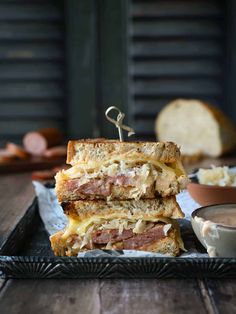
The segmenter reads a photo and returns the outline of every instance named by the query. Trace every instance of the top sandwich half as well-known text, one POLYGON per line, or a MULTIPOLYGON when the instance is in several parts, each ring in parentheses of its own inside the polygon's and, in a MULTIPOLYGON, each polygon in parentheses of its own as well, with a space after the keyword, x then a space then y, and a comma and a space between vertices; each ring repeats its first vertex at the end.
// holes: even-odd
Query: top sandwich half
POLYGON ((67 156, 67 163, 72 165, 71 169, 59 171, 56 176, 56 192, 60 202, 64 201, 79 200, 83 199, 90 200, 96 199, 123 200, 133 199, 152 198, 159 196, 164 197, 177 194, 180 190, 184 189, 188 180, 180 160, 180 153, 179 149, 174 143, 168 142, 121 142, 113 140, 97 139, 91 140, 69 141, 68 145, 67 156))

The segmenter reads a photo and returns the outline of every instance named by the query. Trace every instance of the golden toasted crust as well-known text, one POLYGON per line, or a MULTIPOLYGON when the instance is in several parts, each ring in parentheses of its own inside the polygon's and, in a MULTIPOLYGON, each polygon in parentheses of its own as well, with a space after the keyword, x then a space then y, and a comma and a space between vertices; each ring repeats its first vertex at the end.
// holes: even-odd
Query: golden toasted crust
POLYGON ((104 217, 115 214, 119 215, 119 218, 126 218, 131 216, 133 220, 144 219, 148 220, 148 219, 160 217, 160 216, 175 219, 185 217, 179 206, 174 196, 171 197, 141 200, 117 201, 105 201, 101 200, 89 201, 82 200, 80 201, 66 202, 62 203, 62 207, 65 213, 71 217, 81 220, 89 218, 95 215, 99 215, 104 217))
POLYGON ((51 246, 53 251, 56 256, 66 256, 66 250, 67 250, 65 241, 62 237, 62 236, 64 232, 62 231, 60 231, 50 237, 51 246))
MULTIPOLYGON (((152 244, 145 245, 136 250, 139 250, 153 252, 175 256, 179 255, 180 251, 180 246, 178 241, 176 232, 175 230, 171 230, 168 235, 168 236, 151 243, 152 244)), ((69 239, 62 238, 63 231, 59 231, 59 232, 50 237, 51 245, 53 251, 56 256, 77 256, 79 252, 87 251, 86 247, 81 249, 78 246, 74 247, 73 237, 69 239)), ((117 249, 116 244, 111 246, 112 249, 117 249)), ((100 246, 99 249, 105 249, 107 246, 100 246)))
POLYGON ((93 140, 87 140, 69 141, 67 151, 67 163, 73 165, 80 163, 95 162, 101 162, 105 159, 133 151, 144 154, 148 157, 153 158, 159 161, 166 163, 172 163, 180 159, 180 152, 178 146, 171 142, 121 142, 117 140, 95 139, 93 140))

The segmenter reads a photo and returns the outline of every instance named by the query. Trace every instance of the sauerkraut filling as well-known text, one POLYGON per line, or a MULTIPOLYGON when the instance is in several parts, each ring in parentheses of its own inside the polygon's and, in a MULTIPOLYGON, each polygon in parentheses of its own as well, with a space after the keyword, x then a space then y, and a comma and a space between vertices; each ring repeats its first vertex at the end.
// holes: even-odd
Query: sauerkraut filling
POLYGON ((187 180, 184 171, 179 168, 177 163, 170 164, 166 165, 162 163, 156 162, 155 165, 151 162, 143 161, 135 161, 119 160, 112 163, 104 164, 95 169, 86 165, 77 165, 67 170, 61 172, 56 176, 56 180, 60 179, 65 180, 66 189, 72 193, 76 194, 81 197, 90 195, 94 195, 98 197, 109 197, 112 193, 112 186, 123 187, 128 187, 132 189, 129 193, 131 198, 139 199, 143 197, 147 194, 151 197, 155 197, 155 192, 164 197, 169 195, 173 195, 177 193, 186 186, 187 180))
POLYGON ((222 167, 217 167, 212 165, 212 169, 204 169, 200 168, 197 173, 197 177, 200 184, 212 185, 219 186, 236 186, 236 173, 226 166, 222 167))
POLYGON ((151 245, 157 242, 157 240, 167 237, 173 237, 183 251, 184 247, 180 234, 178 223, 174 220, 168 218, 162 217, 153 218, 149 220, 137 219, 139 220, 119 218, 109 219, 101 217, 93 218, 83 221, 78 221, 69 217, 69 223, 62 237, 65 242, 68 249, 67 255, 73 255, 81 250, 102 249, 133 249, 138 250, 145 249, 145 246, 151 245))
POLYGON ((141 219, 135 222, 119 219, 112 219, 114 220, 101 222, 101 224, 96 224, 88 226, 87 230, 84 234, 78 233, 74 233, 68 236, 66 240, 67 244, 70 244, 71 249, 74 250, 88 249, 89 250, 97 248, 104 249, 135 249, 143 247, 145 245, 155 242, 159 239, 166 237, 172 228, 172 224, 167 224, 160 222, 142 221, 141 219))
POLYGON ((138 177, 142 177, 146 178, 150 176, 151 172, 154 177, 158 176, 158 171, 161 171, 161 169, 158 169, 150 163, 130 163, 126 161, 120 160, 122 161, 116 161, 109 165, 102 165, 97 169, 86 167, 83 165, 76 165, 66 170, 62 171, 61 175, 66 179, 71 179, 80 178, 84 180, 84 183, 90 179, 97 178, 101 178, 105 176, 110 176, 110 177, 114 176, 125 175, 129 176, 131 178, 138 177))

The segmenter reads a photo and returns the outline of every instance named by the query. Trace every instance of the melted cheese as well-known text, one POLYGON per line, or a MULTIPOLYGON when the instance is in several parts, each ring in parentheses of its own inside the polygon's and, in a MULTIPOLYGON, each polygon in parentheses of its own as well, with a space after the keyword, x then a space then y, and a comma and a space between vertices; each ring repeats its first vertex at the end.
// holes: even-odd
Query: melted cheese
MULTIPOLYGON (((131 223, 136 223, 138 219, 132 219, 132 217, 127 218, 127 215, 123 215, 111 214, 113 215, 108 215, 105 217, 101 215, 93 215, 95 216, 89 218, 82 221, 74 219, 70 217, 68 217, 69 221, 68 225, 62 237, 66 238, 72 234, 77 234, 81 236, 83 236, 86 232, 89 227, 89 226, 93 225, 98 224, 98 225, 105 221, 108 221, 114 219, 124 219, 131 223)), ((163 217, 157 217, 159 218, 142 219, 143 221, 152 222, 163 222, 167 224, 172 224, 173 220, 169 218, 163 217)))
POLYGON ((91 161, 86 163, 81 163, 74 166, 67 170, 63 170, 60 174, 65 179, 78 177, 82 175, 87 175, 85 174, 91 173, 96 174, 94 173, 104 172, 104 167, 114 166, 114 170, 117 165, 117 162, 124 165, 125 163, 125 168, 128 169, 132 168, 136 165, 141 163, 142 164, 152 164, 155 168, 160 169, 164 172, 168 172, 176 174, 177 176, 186 175, 186 174, 180 161, 178 160, 175 162, 168 165, 153 158, 151 158, 141 153, 133 152, 132 151, 124 154, 112 157, 99 163, 91 161))
MULTIPOLYGON (((120 218, 126 219, 129 223, 137 223, 137 219, 135 220, 131 218, 127 219, 127 215, 126 217, 122 217, 121 215, 111 214, 113 215, 107 215, 106 217, 97 215, 81 221, 68 217, 69 218, 69 222, 67 227, 63 235, 62 234, 62 239, 66 240, 69 236, 73 234, 77 234, 83 238, 86 234, 86 232, 90 229, 92 230, 94 225, 97 224, 99 225, 105 221, 120 218)), ((175 236, 180 248, 184 251, 186 251, 184 244, 182 240, 179 227, 178 222, 172 219, 163 217, 157 217, 159 218, 146 219, 142 219, 143 221, 150 222, 161 222, 165 223, 168 229, 166 231, 167 233, 170 228, 170 224, 175 230, 175 236)))

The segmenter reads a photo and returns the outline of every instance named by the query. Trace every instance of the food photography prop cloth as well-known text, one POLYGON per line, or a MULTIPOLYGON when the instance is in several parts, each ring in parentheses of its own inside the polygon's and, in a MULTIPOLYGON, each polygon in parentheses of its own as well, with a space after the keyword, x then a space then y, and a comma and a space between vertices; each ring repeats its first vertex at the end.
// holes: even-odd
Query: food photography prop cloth
MULTIPOLYGON (((55 192, 54 188, 48 188, 39 182, 33 181, 37 197, 38 197, 39 213, 42 220, 44 224, 45 228, 49 235, 51 235, 61 230, 66 226, 67 222, 67 218, 63 212, 62 208, 58 202, 55 192)), ((186 190, 177 195, 177 200, 181 208, 185 214, 185 218, 179 220, 180 224, 181 232, 182 236, 187 252, 183 252, 179 257, 187 257, 191 258, 196 257, 205 257, 209 256, 205 253, 199 253, 195 245, 191 224, 190 220, 191 214, 195 209, 201 206, 193 200, 190 196, 186 190)), ((78 257, 98 257, 112 255, 118 257, 151 257, 149 256, 158 257, 166 257, 167 255, 156 253, 132 250, 115 251, 111 250, 93 250, 89 251, 78 253, 78 257)))

